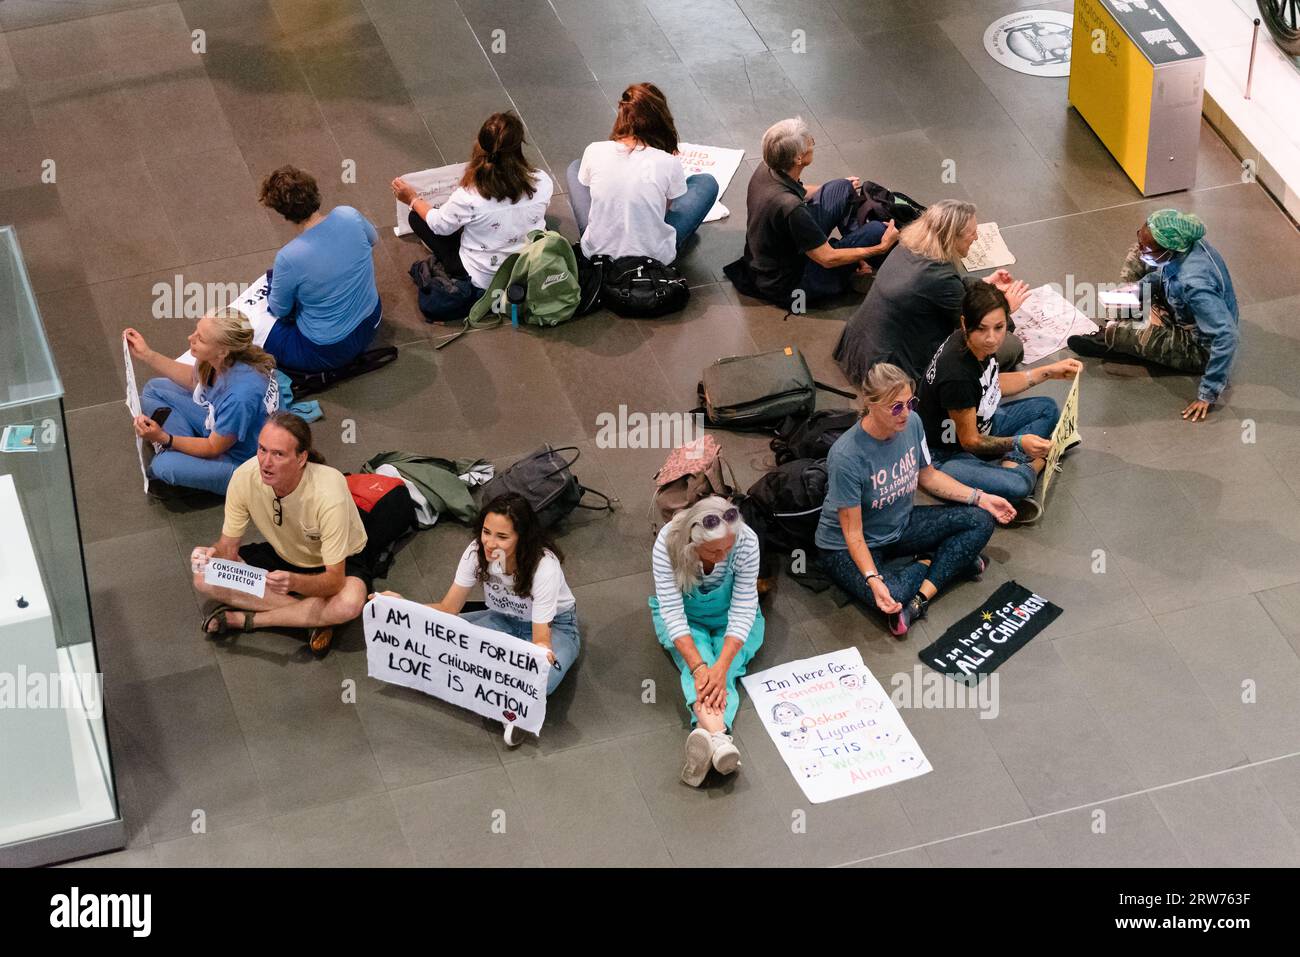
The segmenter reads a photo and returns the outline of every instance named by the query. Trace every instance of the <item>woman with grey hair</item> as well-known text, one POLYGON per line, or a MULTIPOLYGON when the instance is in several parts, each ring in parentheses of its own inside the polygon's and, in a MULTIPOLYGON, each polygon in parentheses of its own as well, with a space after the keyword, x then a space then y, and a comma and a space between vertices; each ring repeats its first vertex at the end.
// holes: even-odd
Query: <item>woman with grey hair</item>
POLYGON ((883 262, 899 235, 892 223, 869 222, 836 238, 830 238, 850 211, 860 180, 856 177, 836 179, 819 186, 802 184, 800 177, 813 160, 815 142, 805 121, 797 117, 780 121, 767 130, 762 141, 763 162, 750 178, 747 195, 746 245, 742 258, 724 267, 724 272, 740 292, 793 309, 801 291, 806 304, 847 292, 855 275, 870 273, 883 262))
MULTIPOLYGON (((977 237, 976 206, 963 200, 949 199, 936 202, 899 233, 898 248, 880 269, 864 301, 847 322, 833 355, 850 381, 859 383, 874 364, 884 361, 904 369, 915 381, 925 371, 938 347, 957 329, 966 284, 978 280, 959 276, 959 264, 977 237)), ((1013 313, 1028 296, 1028 284, 1015 280, 1007 270, 1001 268, 984 279, 1005 293, 1013 313)), ((1023 355, 1023 347, 1015 336, 1009 335, 997 357, 1001 369, 1011 369, 1023 355)))
POLYGON ((677 513, 658 535, 651 555, 656 594, 649 599, 656 636, 681 671, 681 684, 694 728, 687 737, 682 780, 692 786, 701 786, 711 766, 725 776, 740 768, 740 755, 729 734, 740 702, 736 682, 763 641, 765 624, 758 602, 759 542, 756 534, 742 519, 736 505, 712 495, 677 513))

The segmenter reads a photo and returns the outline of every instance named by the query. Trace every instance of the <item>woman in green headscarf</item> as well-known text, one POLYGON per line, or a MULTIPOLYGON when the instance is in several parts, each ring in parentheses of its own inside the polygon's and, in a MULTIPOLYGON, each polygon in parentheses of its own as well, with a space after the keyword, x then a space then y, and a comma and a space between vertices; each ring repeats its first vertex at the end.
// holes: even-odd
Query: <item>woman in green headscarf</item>
POLYGON ((1204 239, 1206 229, 1199 217, 1172 209, 1160 209, 1151 215, 1137 233, 1137 256, 1150 270, 1138 282, 1143 301, 1151 304, 1146 323, 1113 320, 1095 335, 1069 337, 1068 346, 1079 355, 1104 358, 1113 355, 1129 355, 1181 371, 1202 373, 1197 398, 1182 411, 1182 418, 1189 421, 1203 420, 1226 386, 1240 336, 1238 308, 1231 278, 1220 253, 1204 239))

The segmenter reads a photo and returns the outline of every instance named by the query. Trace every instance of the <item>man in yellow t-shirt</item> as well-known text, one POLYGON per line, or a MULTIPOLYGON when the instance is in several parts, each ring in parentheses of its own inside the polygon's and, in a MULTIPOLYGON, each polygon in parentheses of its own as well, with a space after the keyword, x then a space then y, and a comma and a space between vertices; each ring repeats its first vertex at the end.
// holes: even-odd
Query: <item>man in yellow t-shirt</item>
POLYGON ((302 419, 286 412, 270 417, 259 434, 257 454, 234 471, 227 489, 223 530, 214 546, 196 548, 192 560, 195 590, 221 603, 202 625, 206 635, 216 636, 233 627, 247 631, 275 627, 309 628, 311 650, 320 658, 329 652, 335 626, 359 617, 372 587, 373 574, 364 526, 342 473, 326 465, 312 446, 310 430, 302 419), (204 568, 211 557, 238 561, 267 570, 264 598, 205 582, 204 568), (240 545, 251 521, 267 542, 240 545))

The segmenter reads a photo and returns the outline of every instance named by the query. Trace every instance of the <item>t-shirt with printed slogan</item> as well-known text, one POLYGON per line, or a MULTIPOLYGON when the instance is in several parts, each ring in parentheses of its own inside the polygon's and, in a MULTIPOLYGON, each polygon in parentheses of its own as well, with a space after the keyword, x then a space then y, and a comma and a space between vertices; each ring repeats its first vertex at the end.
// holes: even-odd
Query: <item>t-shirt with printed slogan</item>
POLYGON ((821 549, 835 550, 848 548, 837 513, 844 508, 861 507, 864 538, 870 548, 889 544, 899 539, 909 517, 920 470, 931 463, 922 422, 916 414, 910 414, 904 430, 885 440, 875 439, 859 425, 845 432, 833 445, 827 459, 828 487, 814 541, 821 549))
MULTIPOLYGON (((534 573, 530 596, 521 596, 515 593, 514 575, 490 573, 483 589, 485 602, 490 609, 520 620, 537 624, 549 624, 558 614, 572 610, 575 606, 575 599, 565 580, 560 561, 551 551, 546 549, 534 573)), ((478 544, 472 541, 463 553, 456 571, 454 582, 458 587, 471 588, 478 582, 477 575, 479 567, 478 544)))
POLYGON ((962 332, 958 330, 942 343, 929 364, 920 384, 918 412, 924 423, 928 443, 933 448, 959 452, 960 444, 954 427, 945 430, 945 422, 951 419, 951 412, 975 408, 978 431, 983 435, 990 434, 993 419, 1001 400, 999 366, 995 356, 991 355, 983 362, 978 361, 966 346, 962 332), (944 442, 946 430, 950 440, 944 442))
POLYGON ((277 411, 279 404, 279 388, 274 373, 269 377, 248 363, 236 362, 216 377, 212 386, 197 385, 193 393, 194 403, 207 408, 206 428, 209 433, 234 437, 235 441, 226 454, 241 463, 256 454, 258 437, 268 415, 277 411))
POLYGON ((241 538, 251 521, 280 557, 291 564, 307 568, 337 564, 362 551, 367 543, 367 535, 343 473, 326 465, 309 462, 297 487, 279 500, 280 523, 275 522, 277 498, 272 488, 262 480, 258 462, 254 456, 234 470, 227 489, 222 536, 241 538))

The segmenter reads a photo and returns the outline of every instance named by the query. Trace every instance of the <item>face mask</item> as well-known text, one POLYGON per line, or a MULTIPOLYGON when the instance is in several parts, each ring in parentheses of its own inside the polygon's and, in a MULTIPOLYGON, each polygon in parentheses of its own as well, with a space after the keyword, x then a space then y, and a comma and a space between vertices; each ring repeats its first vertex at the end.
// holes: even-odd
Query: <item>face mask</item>
POLYGON ((1167 251, 1157 256, 1147 252, 1141 252, 1140 257, 1141 261, 1145 264, 1152 267, 1157 267, 1163 264, 1171 254, 1167 251))

